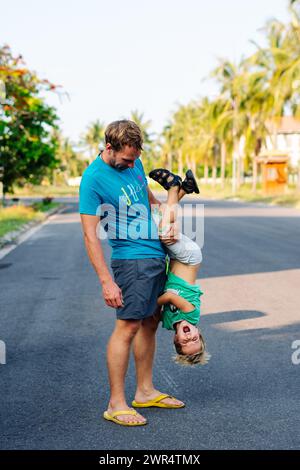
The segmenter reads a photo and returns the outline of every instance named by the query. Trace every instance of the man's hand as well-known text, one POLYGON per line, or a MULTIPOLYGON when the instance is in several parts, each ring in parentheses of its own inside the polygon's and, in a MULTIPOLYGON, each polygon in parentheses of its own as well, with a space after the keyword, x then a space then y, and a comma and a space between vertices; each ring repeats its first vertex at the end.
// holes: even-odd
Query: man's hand
POLYGON ((107 305, 113 308, 123 307, 124 305, 123 299, 122 292, 118 285, 111 279, 102 283, 102 285, 103 297, 107 305))
POLYGON ((161 242, 166 245, 171 245, 175 243, 178 239, 178 228, 176 224, 177 223, 172 223, 169 228, 166 232, 159 236, 161 242))

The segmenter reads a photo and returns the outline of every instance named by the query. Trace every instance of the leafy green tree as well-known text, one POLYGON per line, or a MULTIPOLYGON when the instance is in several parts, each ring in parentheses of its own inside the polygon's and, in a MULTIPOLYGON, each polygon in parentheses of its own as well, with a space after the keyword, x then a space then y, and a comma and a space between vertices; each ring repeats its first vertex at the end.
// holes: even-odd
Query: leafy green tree
POLYGON ((57 143, 52 130, 56 128, 58 119, 54 108, 48 105, 42 95, 42 91, 54 90, 55 86, 44 80, 39 79, 35 73, 27 68, 21 56, 14 57, 9 47, 5 46, 0 49, 0 79, 5 85, 5 100, 2 96, 0 107, 0 166, 4 167, 3 182, 3 192, 13 191, 13 184, 24 185, 26 182, 36 184, 40 183, 43 177, 50 169, 54 169, 59 163, 56 157, 57 143))

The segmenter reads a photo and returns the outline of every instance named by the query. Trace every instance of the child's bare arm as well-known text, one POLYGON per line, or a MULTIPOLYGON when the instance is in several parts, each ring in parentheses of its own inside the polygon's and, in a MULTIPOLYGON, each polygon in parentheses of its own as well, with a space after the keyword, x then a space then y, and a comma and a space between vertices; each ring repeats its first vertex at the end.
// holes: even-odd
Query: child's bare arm
POLYGON ((165 292, 165 293, 158 297, 157 302, 158 305, 161 306, 165 304, 169 303, 169 292, 165 292))
POLYGON ((168 291, 165 292, 165 293, 160 296, 157 300, 158 305, 162 306, 163 305, 169 303, 171 303, 184 312, 189 312, 195 308, 194 305, 180 296, 172 292, 168 291))

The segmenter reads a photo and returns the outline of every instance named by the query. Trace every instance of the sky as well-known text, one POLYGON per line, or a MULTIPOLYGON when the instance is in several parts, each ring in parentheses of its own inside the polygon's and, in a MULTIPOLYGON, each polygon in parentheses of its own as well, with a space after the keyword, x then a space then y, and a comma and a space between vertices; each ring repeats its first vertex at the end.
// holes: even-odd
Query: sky
POLYGON ((14 54, 22 54, 29 68, 35 70, 41 78, 46 78, 57 85, 61 85, 66 93, 61 99, 55 94, 46 99, 57 108, 64 134, 76 143, 89 123, 97 119, 107 124, 115 119, 129 118, 131 110, 137 110, 152 122, 151 128, 152 132, 160 132, 179 104, 185 104, 204 95, 212 97, 217 93, 216 85, 210 80, 203 81, 217 64, 219 58, 226 58, 236 62, 254 51, 252 40, 262 43, 264 35, 258 31, 270 17, 288 21, 287 0, 80 0, 52 0, 48 2, 39 0, 0 0, 0 45, 9 44, 14 54))

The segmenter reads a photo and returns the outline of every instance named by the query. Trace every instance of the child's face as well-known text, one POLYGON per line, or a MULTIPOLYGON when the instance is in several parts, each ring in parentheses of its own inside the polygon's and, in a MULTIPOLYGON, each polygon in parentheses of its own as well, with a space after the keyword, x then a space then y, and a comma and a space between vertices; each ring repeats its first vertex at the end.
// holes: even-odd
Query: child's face
POLYGON ((201 349, 201 342, 198 329, 195 326, 184 320, 177 324, 177 330, 174 336, 174 342, 179 343, 181 347, 182 354, 187 355, 193 355, 198 353, 201 349))

